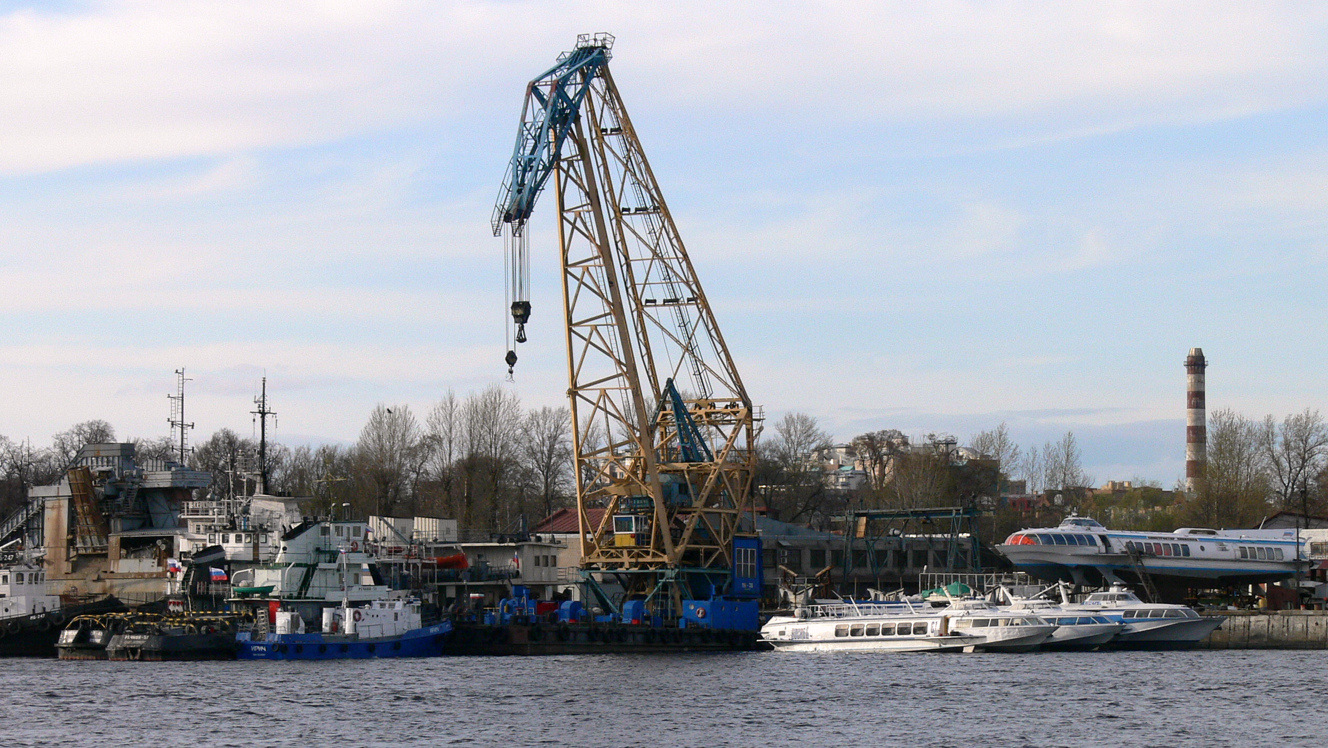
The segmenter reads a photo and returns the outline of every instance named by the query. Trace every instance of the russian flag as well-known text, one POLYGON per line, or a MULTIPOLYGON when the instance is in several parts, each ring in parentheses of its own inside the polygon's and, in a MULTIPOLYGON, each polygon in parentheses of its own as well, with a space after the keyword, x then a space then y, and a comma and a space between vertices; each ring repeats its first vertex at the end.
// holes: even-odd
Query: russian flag
POLYGON ((226 582, 228 579, 226 572, 222 569, 214 567, 210 567, 211 582, 226 582))
POLYGON ((167 569, 168 573, 177 573, 181 571, 181 567, 180 562, 176 559, 170 557, 167 561, 167 569))

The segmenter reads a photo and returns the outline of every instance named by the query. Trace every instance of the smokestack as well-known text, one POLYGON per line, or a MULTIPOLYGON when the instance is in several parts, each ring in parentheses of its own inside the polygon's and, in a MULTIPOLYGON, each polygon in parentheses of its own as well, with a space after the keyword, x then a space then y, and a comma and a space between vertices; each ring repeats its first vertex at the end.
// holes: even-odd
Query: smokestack
POLYGON ((1203 471, 1206 460, 1206 416, 1205 393, 1205 371, 1207 364, 1201 348, 1191 348, 1185 362, 1187 377, 1186 457, 1186 482, 1187 490, 1192 493, 1196 490, 1196 483, 1203 471))

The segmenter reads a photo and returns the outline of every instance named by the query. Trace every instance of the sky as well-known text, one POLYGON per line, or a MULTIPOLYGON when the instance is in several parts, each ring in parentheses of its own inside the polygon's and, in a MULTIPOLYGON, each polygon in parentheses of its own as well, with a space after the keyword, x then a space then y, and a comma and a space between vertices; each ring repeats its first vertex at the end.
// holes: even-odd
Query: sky
POLYGON ((1098 481, 1145 478, 1170 487, 1184 473, 1184 355, 1197 345, 1209 356, 1208 405, 1259 417, 1320 408, 1328 392, 1328 85, 1328 7, 1304 3, 733 2, 666 2, 0 2, 0 367, 0 435, 41 445, 77 421, 107 419, 122 437, 165 437, 176 368, 185 367, 194 440, 226 427, 248 435, 261 376, 278 416, 276 439, 292 444, 352 443, 376 403, 407 404, 420 416, 449 388, 461 396, 498 382, 533 407, 566 403, 553 199, 535 209, 531 231, 534 312, 514 381, 506 383, 502 252, 487 223, 516 132, 525 86, 583 33, 614 33, 612 72, 752 398, 772 421, 790 411, 809 413, 840 441, 877 428, 968 437, 1003 422, 1025 447, 1076 433, 1087 472, 1098 481))

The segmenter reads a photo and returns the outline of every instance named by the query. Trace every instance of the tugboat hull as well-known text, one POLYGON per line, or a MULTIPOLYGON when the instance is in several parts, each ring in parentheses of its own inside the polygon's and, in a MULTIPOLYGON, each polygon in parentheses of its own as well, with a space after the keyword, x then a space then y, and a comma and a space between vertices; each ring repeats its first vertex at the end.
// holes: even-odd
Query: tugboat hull
POLYGON ((261 639, 253 639, 247 631, 236 635, 235 652, 239 659, 248 660, 260 659, 275 660, 323 660, 422 657, 435 657, 443 654, 452 629, 450 622, 443 622, 411 631, 401 636, 361 639, 354 636, 316 633, 296 634, 269 634, 261 639))

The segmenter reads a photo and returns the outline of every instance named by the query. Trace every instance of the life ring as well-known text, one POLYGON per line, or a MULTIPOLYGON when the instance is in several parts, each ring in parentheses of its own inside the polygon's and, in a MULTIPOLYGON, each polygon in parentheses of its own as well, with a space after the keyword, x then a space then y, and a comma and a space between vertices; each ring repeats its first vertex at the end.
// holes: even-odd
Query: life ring
POLYGON ((704 619, 707 614, 706 608, 698 608, 696 612, 697 619, 704 619))
POLYGON ((353 619, 355 622, 359 622, 363 619, 363 615, 361 611, 357 609, 353 613, 353 619))
POLYGON ((359 545, 357 541, 352 541, 350 545, 350 552, 359 552, 359 545))

